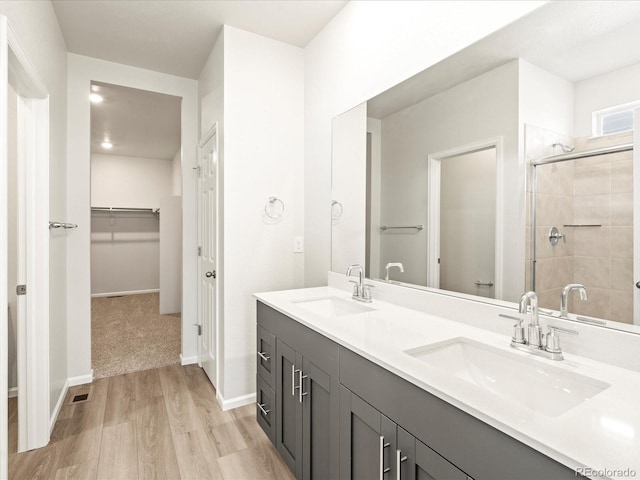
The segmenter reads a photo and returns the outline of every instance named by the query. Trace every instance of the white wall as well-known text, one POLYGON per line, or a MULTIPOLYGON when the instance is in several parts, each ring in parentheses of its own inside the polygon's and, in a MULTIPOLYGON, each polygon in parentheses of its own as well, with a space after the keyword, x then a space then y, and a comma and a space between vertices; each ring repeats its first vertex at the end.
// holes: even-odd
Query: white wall
POLYGON ((93 153, 91 157, 91 206, 98 207, 109 207, 160 208, 160 198, 172 195, 173 183, 173 162, 169 160, 99 154, 93 153))
POLYGON ((169 196, 161 199, 160 231, 159 280, 160 293, 159 298, 159 308, 160 314, 181 313, 181 307, 182 285, 180 281, 182 274, 181 254, 182 246, 182 239, 181 196, 169 196))
POLYGON ((99 81, 182 97, 181 111, 183 211, 184 226, 183 233, 183 278, 182 357, 194 358, 197 352, 196 333, 192 325, 196 320, 196 236, 196 176, 192 168, 196 163, 197 129, 197 81, 77 55, 68 54, 68 117, 67 184, 68 220, 79 225, 69 237, 68 248, 74 253, 65 266, 67 270, 69 354, 68 375, 76 379, 88 381, 91 374, 90 283, 90 107, 88 96, 91 81, 99 81))
POLYGON ((305 236, 306 240, 305 281, 307 286, 326 284, 326 275, 330 262, 331 134, 331 119, 416 73, 430 66, 522 16, 546 2, 502 1, 455 2, 377 1, 373 2, 351 2, 305 47, 305 236))
MULTIPOLYGON (((66 212, 66 157, 67 65, 66 46, 54 11, 50 2, 0 2, 0 15, 6 15, 11 26, 49 92, 50 98, 50 141, 49 145, 50 157, 50 214, 52 220, 69 221, 66 212)), ((50 360, 50 406, 52 412, 63 390, 67 375, 67 318, 66 269, 67 233, 58 231, 51 234, 50 241, 50 304, 49 308, 50 360)))
POLYGON ((224 39, 218 42, 201 75, 199 85, 201 104, 202 131, 208 130, 211 122, 219 119, 220 112, 219 94, 223 90, 224 112, 222 176, 223 186, 223 266, 219 280, 223 291, 221 325, 218 390, 226 402, 249 397, 255 392, 255 303, 252 292, 293 288, 302 285, 302 256, 293 252, 293 236, 302 233, 303 196, 302 191, 304 99, 304 54, 302 49, 234 28, 225 26, 223 31, 224 39), (285 212, 280 222, 272 222, 265 218, 264 207, 270 196, 276 196, 285 202, 285 212), (224 66, 224 84, 220 85, 220 78, 214 68, 222 62, 224 66))
POLYGON ((171 196, 182 196, 182 173, 181 154, 181 150, 178 150, 174 156, 171 163, 171 196))
MULTIPOLYGON (((520 58, 519 63, 519 111, 521 127, 520 134, 523 140, 524 128, 525 124, 537 126, 565 135, 572 135, 574 128, 574 84, 569 81, 548 72, 520 58)), ((522 154, 524 151, 524 145, 522 145, 522 154)))
POLYGON ((640 63, 613 71, 606 74, 575 83, 575 126, 574 137, 592 136, 592 112, 599 110, 640 100, 640 63))

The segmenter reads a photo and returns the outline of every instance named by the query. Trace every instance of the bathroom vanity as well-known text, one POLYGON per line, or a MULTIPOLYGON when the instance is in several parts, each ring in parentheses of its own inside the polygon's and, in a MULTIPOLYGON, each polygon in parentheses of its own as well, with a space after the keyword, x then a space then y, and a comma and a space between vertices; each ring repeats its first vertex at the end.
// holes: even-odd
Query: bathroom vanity
POLYGON ((569 354, 560 362, 537 358, 509 348, 508 322, 503 335, 381 301, 366 305, 352 300, 345 290, 323 287, 257 294, 257 419, 297 478, 367 478, 396 479, 431 478, 440 479, 570 479, 586 469, 629 468, 640 473, 640 443, 635 434, 640 430, 640 416, 632 410, 640 374, 569 354))

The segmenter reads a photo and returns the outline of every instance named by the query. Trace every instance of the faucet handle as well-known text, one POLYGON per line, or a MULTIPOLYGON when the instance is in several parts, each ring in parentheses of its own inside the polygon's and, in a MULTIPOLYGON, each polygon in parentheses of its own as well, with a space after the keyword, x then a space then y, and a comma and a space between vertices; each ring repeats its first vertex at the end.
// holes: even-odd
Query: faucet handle
POLYGON ((512 342, 521 344, 525 344, 526 340, 524 332, 524 327, 522 326, 523 318, 504 314, 499 314, 500 317, 509 319, 517 321, 518 323, 513 325, 513 331, 512 342))
POLYGON ((574 335, 579 335, 578 331, 555 326, 548 325, 549 331, 545 336, 545 351, 552 353, 561 353, 560 343, 560 339, 557 334, 557 331, 574 335))

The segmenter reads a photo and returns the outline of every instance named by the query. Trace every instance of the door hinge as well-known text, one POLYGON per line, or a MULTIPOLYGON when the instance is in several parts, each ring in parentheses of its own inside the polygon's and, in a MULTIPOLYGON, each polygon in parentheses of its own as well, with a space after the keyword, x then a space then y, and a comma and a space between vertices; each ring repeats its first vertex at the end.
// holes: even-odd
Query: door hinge
POLYGON ((27 286, 25 285, 17 285, 16 288, 16 294, 19 295, 26 295, 27 293, 27 286))
POLYGON ((202 335, 202 325, 196 324, 193 325, 197 327, 197 335, 200 336, 202 335))
POLYGON ((201 175, 201 166, 198 165, 198 166, 193 167, 193 171, 194 170, 198 171, 196 172, 198 177, 202 176, 201 175))
POLYGON ((200 246, 198 246, 198 251, 197 249, 198 255, 198 256, 202 256, 202 247, 200 246))

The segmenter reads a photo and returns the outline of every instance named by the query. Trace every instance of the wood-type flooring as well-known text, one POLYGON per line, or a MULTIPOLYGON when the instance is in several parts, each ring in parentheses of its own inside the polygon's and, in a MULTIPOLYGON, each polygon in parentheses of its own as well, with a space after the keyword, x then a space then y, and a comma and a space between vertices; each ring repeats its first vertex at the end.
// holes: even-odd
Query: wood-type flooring
POLYGON ((91 384, 70 388, 53 430, 50 444, 44 448, 15 454, 17 444, 15 399, 10 401, 10 436, 9 475, 11 480, 62 479, 95 480, 161 479, 286 480, 294 478, 255 420, 255 404, 224 412, 220 408, 215 398, 215 390, 200 367, 174 365, 156 369, 97 379, 91 384), (72 404, 73 396, 89 393, 87 401, 72 404))

